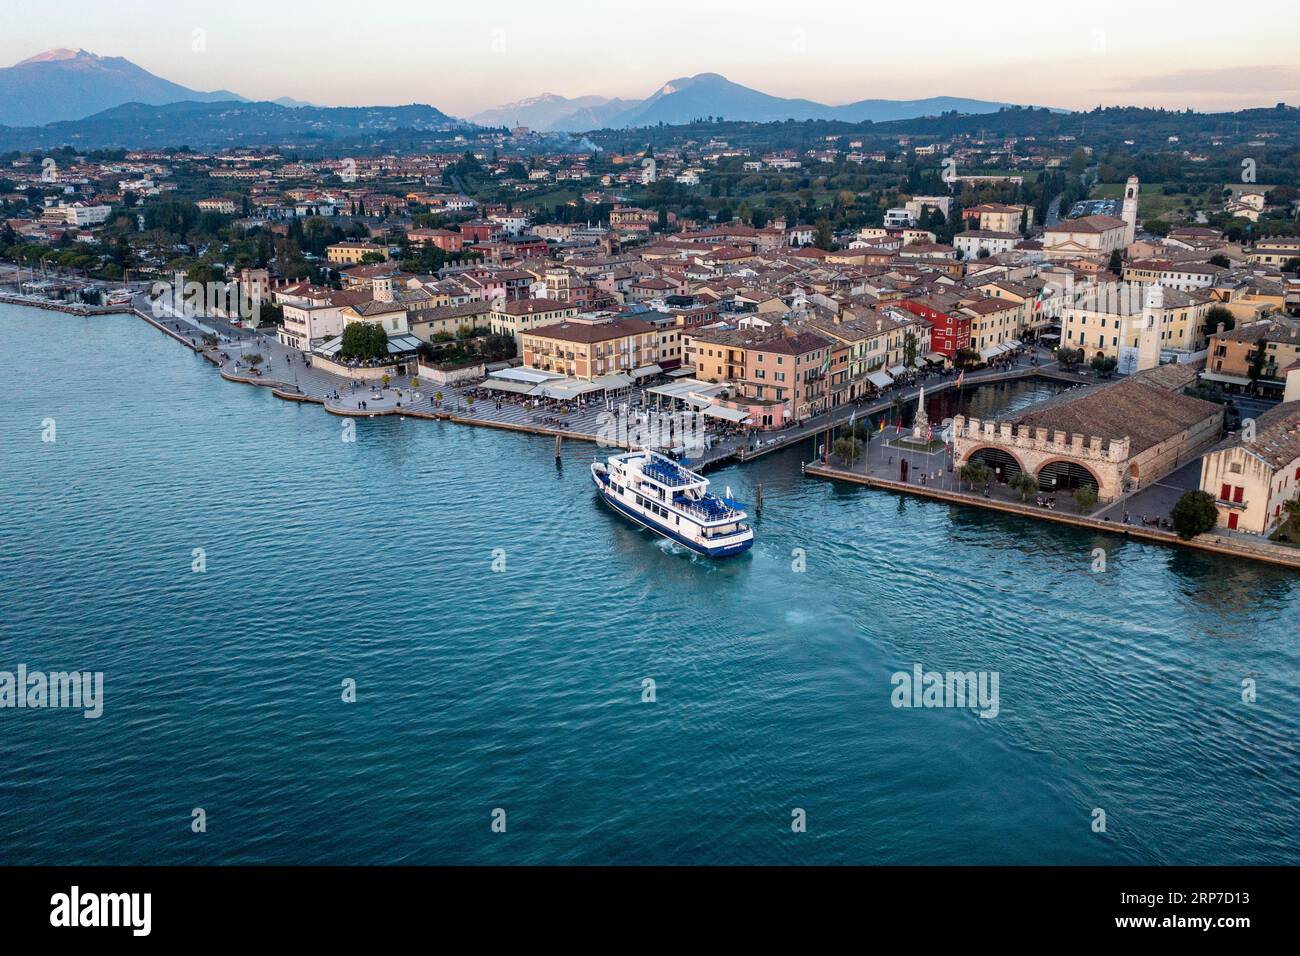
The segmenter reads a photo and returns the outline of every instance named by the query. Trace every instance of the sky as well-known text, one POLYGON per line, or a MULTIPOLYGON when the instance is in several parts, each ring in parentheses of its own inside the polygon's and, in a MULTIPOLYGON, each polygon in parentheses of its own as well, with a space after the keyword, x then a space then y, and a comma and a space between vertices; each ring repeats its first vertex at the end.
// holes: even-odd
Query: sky
POLYGON ((845 0, 591 2, 587 0, 495 0, 491 3, 404 0, 279 2, 260 0, 41 0, 39 16, 14 16, 18 0, 0 0, 0 65, 10 65, 49 48, 68 47, 128 59, 161 76, 196 90, 227 89, 253 99, 293 98, 330 106, 429 103, 457 117, 545 92, 643 99, 671 78, 712 71, 770 94, 837 104, 867 98, 912 99, 943 94, 1082 110, 1105 104, 1217 110, 1300 102, 1300 19, 1291 0, 1153 2, 1102 0, 1087 3, 845 0))

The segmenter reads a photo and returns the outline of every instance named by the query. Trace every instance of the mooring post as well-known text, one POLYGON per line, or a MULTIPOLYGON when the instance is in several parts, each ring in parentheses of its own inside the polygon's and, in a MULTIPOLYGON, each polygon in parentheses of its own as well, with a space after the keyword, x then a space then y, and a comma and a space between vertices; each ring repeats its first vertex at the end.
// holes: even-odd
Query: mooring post
POLYGON ((555 437, 555 457, 558 461, 561 457, 562 441, 562 436, 558 434, 555 437))
POLYGON ((762 483, 757 484, 756 492, 755 507, 756 513, 761 513, 763 502, 763 487, 762 483))

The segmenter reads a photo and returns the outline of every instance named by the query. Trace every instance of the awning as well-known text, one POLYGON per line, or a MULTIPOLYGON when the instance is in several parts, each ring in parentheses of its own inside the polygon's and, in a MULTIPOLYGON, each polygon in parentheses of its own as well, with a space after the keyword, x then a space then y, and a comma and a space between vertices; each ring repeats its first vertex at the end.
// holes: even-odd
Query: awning
POLYGON ((696 368, 692 366, 682 366, 666 373, 670 378, 679 378, 687 376, 695 376, 696 368))
POLYGON ((744 411, 724 406, 715 405, 711 405, 703 409, 704 415, 731 421, 737 423, 748 421, 750 417, 748 413, 744 411))
POLYGON ((723 384, 702 382, 692 378, 683 378, 678 380, 649 388, 647 392, 669 398, 685 400, 688 396, 694 393, 708 397, 718 394, 725 390, 727 386, 723 384))
POLYGON ((880 371, 867 373, 867 379, 874 385, 879 388, 883 388, 893 385, 893 380, 887 373, 880 371))
POLYGON ((403 335, 389 336, 387 344, 388 354, 395 355, 417 351, 422 344, 422 340, 412 335, 403 335))
POLYGON ((923 357, 927 362, 942 363, 947 362, 947 357, 940 353, 935 352, 927 352, 923 357))
POLYGON ((983 360, 987 360, 1001 354, 1002 350, 998 345, 993 345, 984 348, 979 351, 980 358, 983 360))
POLYGON ((617 373, 610 373, 605 375, 599 376, 594 379, 595 383, 606 390, 619 390, 629 388, 633 382, 632 378, 625 374, 617 373))
POLYGON ((888 368, 888 374, 894 378, 901 377, 907 373, 907 368, 902 365, 899 365, 888 368))
POLYGON ((565 377, 559 374, 528 368, 507 368, 491 372, 490 378, 494 380, 503 380, 524 382, 535 385, 546 381, 550 381, 565 377))
POLYGON ((488 389, 519 394, 530 394, 539 386, 535 384, 508 380, 494 380, 490 378, 483 382, 483 387, 488 389))
POLYGON ((653 364, 634 369, 630 374, 633 379, 642 379, 640 378, 656 375, 662 373, 662 368, 657 364, 653 364))
POLYGON ((1216 372, 1204 371, 1199 374, 1201 378, 1209 381, 1230 384, 1235 384, 1243 386, 1251 385, 1251 381, 1248 377, 1234 376, 1216 372))
POLYGON ((532 393, 548 398, 559 400, 570 400, 591 392, 601 390, 602 386, 596 383, 578 379, 567 379, 569 380, 551 381, 543 383, 532 393))
POLYGON ((1017 339, 1012 339, 1004 343, 1004 347, 1014 350, 1023 347, 1023 343, 1017 339))
MULTIPOLYGON (((415 336, 403 334, 389 337, 387 341, 387 353, 391 356, 407 354, 417 351, 423 342, 415 336)), ((332 358, 341 350, 342 335, 334 337, 314 350, 317 354, 332 358)))

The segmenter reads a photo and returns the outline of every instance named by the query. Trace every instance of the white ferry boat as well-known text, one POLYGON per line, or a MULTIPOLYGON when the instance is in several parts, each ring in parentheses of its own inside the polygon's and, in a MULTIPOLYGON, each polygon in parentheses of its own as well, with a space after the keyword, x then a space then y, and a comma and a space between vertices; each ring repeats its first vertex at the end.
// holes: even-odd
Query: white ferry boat
POLYGON ((747 515, 740 503, 708 493, 709 481, 663 455, 650 451, 634 451, 609 457, 607 463, 595 462, 591 465, 593 479, 602 499, 613 508, 634 522, 707 557, 723 557, 741 554, 753 546, 753 530, 746 522, 747 515))

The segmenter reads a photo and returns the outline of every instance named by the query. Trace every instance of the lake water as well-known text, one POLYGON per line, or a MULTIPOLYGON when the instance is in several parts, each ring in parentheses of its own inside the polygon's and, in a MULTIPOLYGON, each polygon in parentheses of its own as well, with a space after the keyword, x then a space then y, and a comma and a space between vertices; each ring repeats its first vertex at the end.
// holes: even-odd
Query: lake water
MULTIPOLYGON (((812 444, 710 475, 744 501, 762 481, 766 501, 751 554, 725 564, 698 560, 627 524, 595 500, 587 469, 596 448, 571 440, 557 468, 551 439, 423 421, 362 420, 348 443, 340 419, 219 378, 214 368, 132 316, 84 319, 0 305, 0 669, 103 671, 104 713, 96 720, 70 710, 0 709, 0 863, 1300 863, 1295 818, 1300 801, 1300 576, 1285 570, 807 478, 799 470, 812 444), (984 719, 970 708, 894 708, 891 674, 924 669, 998 673, 998 716, 984 719), (1107 550, 1108 570, 1091 572, 1094 548, 1107 550), (206 833, 191 832, 194 808, 205 811, 206 833), (506 833, 492 831, 494 809, 505 810, 506 833), (356 703, 341 700, 345 680, 356 681, 356 703), (794 810, 806 813, 806 832, 791 831, 794 810)), ((1042 383, 973 392, 982 413, 1038 396, 1042 383)))

